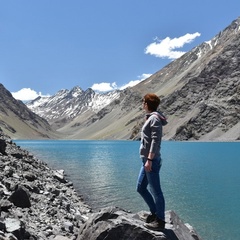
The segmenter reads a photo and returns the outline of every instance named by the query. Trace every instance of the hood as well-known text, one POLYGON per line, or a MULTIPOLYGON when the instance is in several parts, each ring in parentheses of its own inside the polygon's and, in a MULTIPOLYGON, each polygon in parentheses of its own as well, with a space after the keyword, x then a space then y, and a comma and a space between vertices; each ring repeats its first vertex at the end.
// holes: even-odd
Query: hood
POLYGON ((166 124, 168 123, 166 117, 163 115, 164 114, 158 111, 155 111, 147 114, 146 115, 146 119, 148 119, 151 115, 155 115, 156 116, 161 120, 162 124, 162 126, 168 125, 166 124))

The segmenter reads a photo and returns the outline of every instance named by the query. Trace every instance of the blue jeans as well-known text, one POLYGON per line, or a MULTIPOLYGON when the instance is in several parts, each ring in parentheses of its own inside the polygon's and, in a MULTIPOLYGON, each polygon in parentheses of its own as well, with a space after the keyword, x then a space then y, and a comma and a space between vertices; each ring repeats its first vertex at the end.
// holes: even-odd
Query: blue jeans
POLYGON ((161 189, 160 180, 160 174, 159 176, 161 165, 161 158, 154 158, 152 162, 152 171, 150 172, 145 171, 145 170, 144 166, 146 162, 145 158, 142 159, 143 164, 140 170, 138 179, 137 184, 137 192, 141 195, 148 206, 152 214, 156 214, 159 219, 164 220, 165 220, 165 200, 161 189), (149 191, 148 188, 148 184, 149 186, 149 191))

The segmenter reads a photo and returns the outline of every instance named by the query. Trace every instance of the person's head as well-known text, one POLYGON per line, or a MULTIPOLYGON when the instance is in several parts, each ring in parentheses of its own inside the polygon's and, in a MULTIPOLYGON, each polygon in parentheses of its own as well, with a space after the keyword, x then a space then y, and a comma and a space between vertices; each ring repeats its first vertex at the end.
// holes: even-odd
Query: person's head
POLYGON ((160 103, 160 99, 156 94, 152 93, 150 93, 146 94, 143 98, 143 102, 144 106, 145 104, 147 105, 147 109, 152 112, 152 111, 156 111, 160 103))

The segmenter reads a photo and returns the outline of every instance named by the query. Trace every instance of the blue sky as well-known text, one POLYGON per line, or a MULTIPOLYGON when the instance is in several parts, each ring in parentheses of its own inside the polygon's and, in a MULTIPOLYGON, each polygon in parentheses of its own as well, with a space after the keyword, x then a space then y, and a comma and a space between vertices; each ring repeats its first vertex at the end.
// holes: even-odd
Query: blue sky
POLYGON ((75 86, 79 86, 84 90, 90 87, 97 91, 107 91, 113 89, 122 89, 130 84, 134 84, 156 72, 172 61, 201 43, 209 40, 230 24, 234 20, 239 17, 240 0, 219 1, 213 0, 192 1, 188 0, 183 1, 137 0, 40 0, 0 0, 0 82, 17 98, 23 100, 29 100, 41 95, 51 95, 62 89, 71 89, 75 86))

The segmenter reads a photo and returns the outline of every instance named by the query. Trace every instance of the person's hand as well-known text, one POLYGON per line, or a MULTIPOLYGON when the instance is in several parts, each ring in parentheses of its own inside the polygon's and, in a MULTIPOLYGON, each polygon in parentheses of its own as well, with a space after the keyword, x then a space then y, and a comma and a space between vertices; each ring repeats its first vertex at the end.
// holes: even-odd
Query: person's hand
POLYGON ((148 172, 152 171, 152 162, 148 160, 147 160, 144 167, 146 168, 144 169, 148 172))

